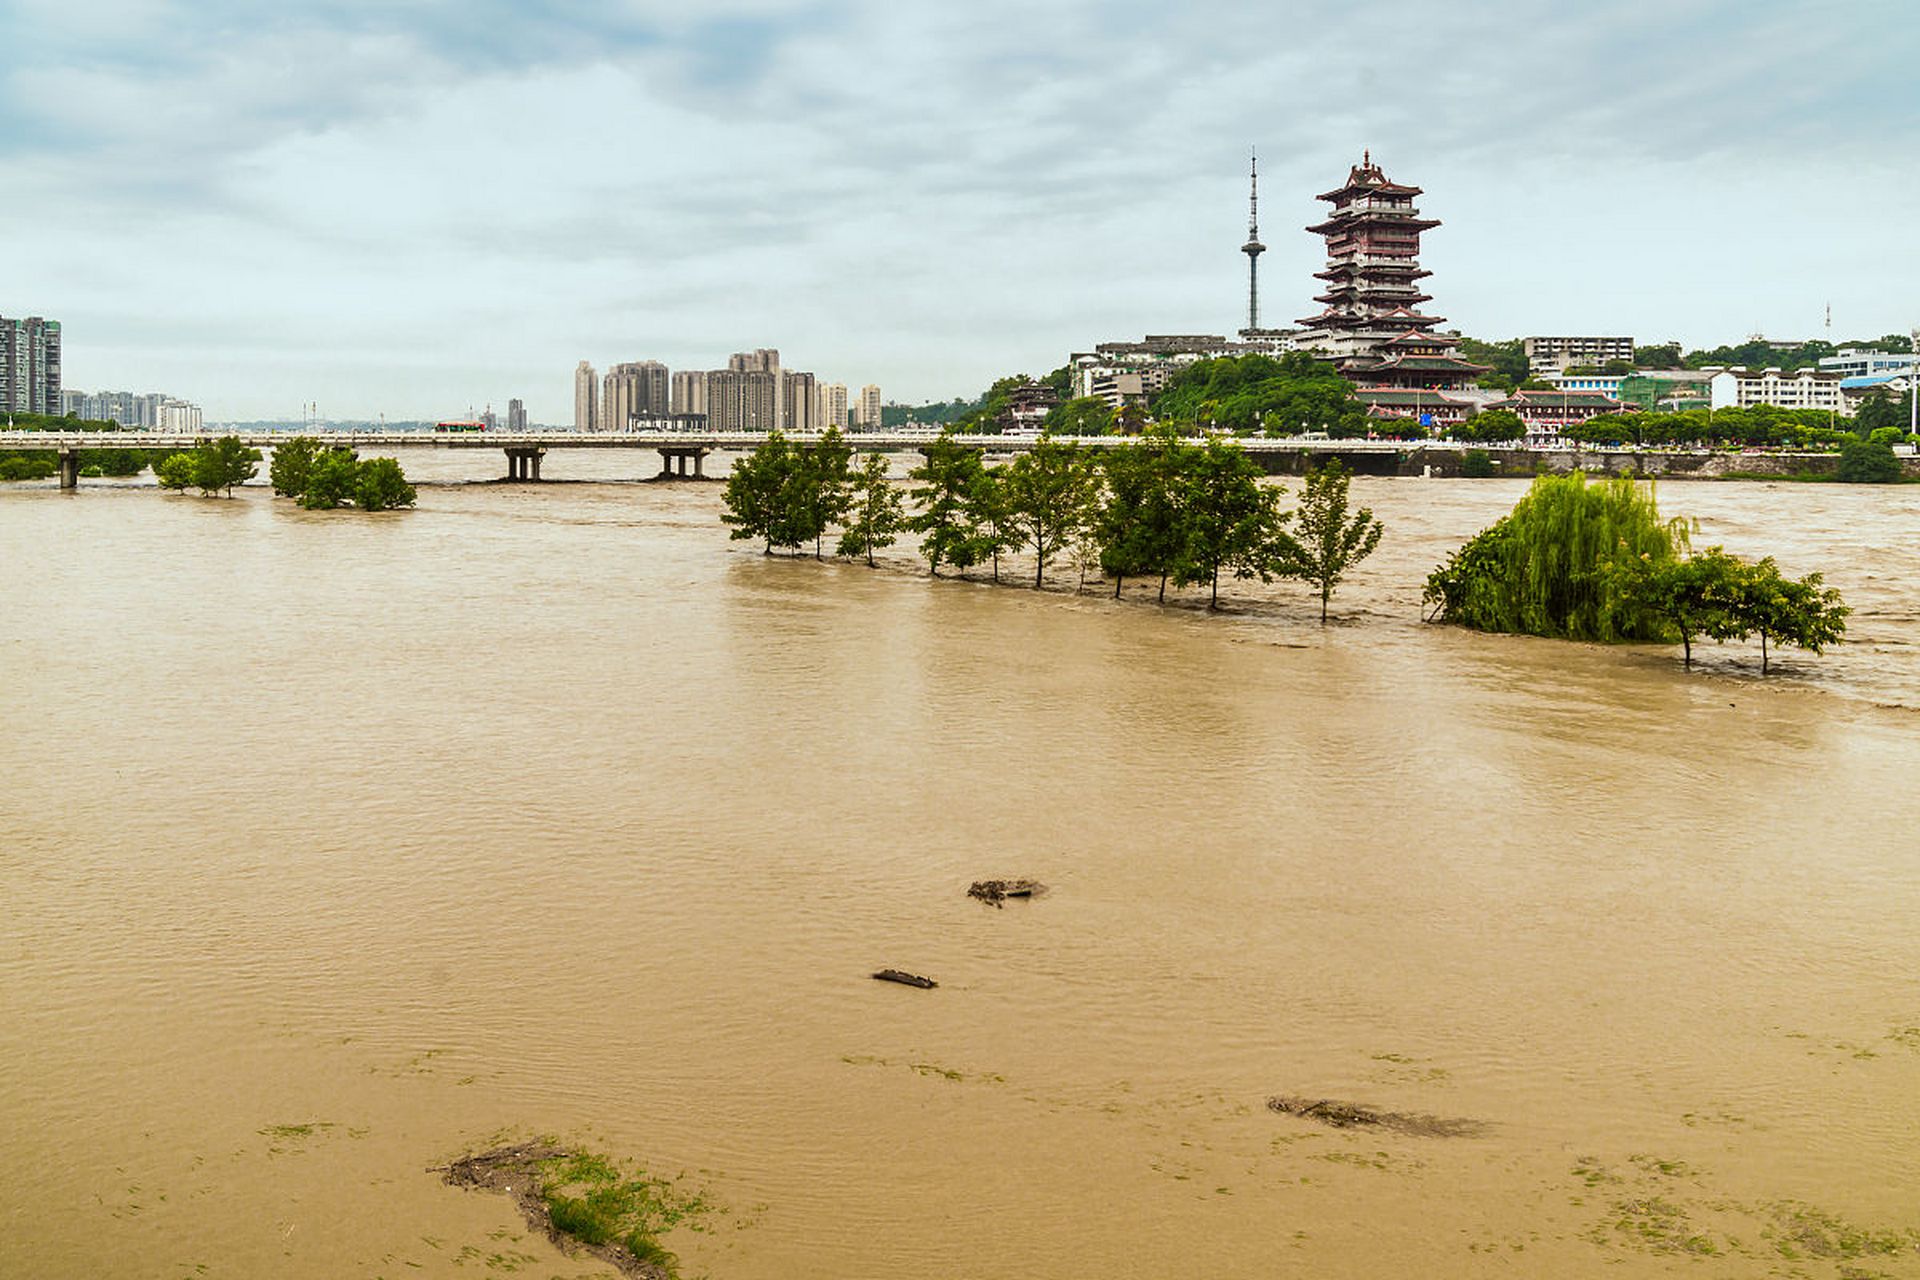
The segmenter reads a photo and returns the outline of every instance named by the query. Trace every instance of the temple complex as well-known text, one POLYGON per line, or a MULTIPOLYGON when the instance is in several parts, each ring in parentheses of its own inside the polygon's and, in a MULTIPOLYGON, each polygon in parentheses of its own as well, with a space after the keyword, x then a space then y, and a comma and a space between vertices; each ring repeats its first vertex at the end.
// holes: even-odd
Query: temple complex
POLYGON ((1432 300, 1419 283, 1431 274, 1418 265, 1420 234, 1441 224, 1421 217, 1413 202, 1422 189, 1390 182, 1367 152, 1342 187, 1316 197, 1334 206, 1326 220, 1306 229, 1327 239, 1327 268, 1315 274, 1327 287, 1315 300, 1325 305, 1319 314, 1301 319, 1297 346, 1324 354, 1355 384, 1357 397, 1379 416, 1431 415, 1435 420, 1456 420, 1468 410, 1468 402, 1444 394, 1468 390, 1486 368, 1458 358, 1457 340, 1435 332, 1444 318, 1421 313, 1420 305, 1432 300))

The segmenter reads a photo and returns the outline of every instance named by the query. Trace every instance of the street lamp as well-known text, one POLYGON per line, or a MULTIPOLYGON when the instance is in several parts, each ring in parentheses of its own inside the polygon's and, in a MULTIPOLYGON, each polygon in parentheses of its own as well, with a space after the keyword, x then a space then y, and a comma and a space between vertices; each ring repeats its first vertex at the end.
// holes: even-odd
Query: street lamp
POLYGON ((1912 362, 1909 366, 1908 380, 1909 386, 1908 396, 1910 405, 1910 436, 1920 435, 1920 327, 1916 327, 1910 332, 1912 362))

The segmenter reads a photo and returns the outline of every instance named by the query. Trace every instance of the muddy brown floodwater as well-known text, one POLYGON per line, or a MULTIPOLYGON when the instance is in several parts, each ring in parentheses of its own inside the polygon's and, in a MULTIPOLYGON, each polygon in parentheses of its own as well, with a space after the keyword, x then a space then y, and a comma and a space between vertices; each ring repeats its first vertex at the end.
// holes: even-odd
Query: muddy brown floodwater
MULTIPOLYGON (((1759 682, 1754 652, 1714 647, 1691 676, 1672 654, 1471 635, 1418 624, 1420 576, 1520 494, 1516 482, 1360 481, 1389 530, 1321 630, 1303 590, 1272 587, 1236 615, 917 579, 906 572, 769 559, 723 535, 716 485, 428 485, 410 515, 303 514, 253 488, 232 501, 169 497, 135 485, 0 489, 0 1274, 10 1277, 358 1277, 599 1274, 530 1231, 509 1199, 450 1188, 430 1168, 482 1147, 549 1134, 686 1177, 728 1212, 664 1242, 715 1280, 848 1277, 1750 1275, 1920 1275, 1920 489, 1670 483, 1662 505, 1700 518, 1699 540, 1825 572, 1857 608, 1852 645, 1759 682), (1472 1125, 1335 1124, 1267 1107, 1275 1096, 1472 1125), (1018 876, 1049 892, 983 911, 969 884, 1018 876), (882 967, 931 976, 936 990, 871 980, 882 967)), ((419 452, 409 472, 448 481, 498 470, 497 456, 419 452)), ((554 455, 547 475, 585 481, 637 473, 635 457, 554 455)))

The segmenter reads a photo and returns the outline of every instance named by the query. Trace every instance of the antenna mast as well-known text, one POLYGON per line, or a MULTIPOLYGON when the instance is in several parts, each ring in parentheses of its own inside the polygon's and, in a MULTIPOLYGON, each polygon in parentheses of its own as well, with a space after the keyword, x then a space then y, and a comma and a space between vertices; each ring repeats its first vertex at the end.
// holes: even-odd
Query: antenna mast
POLYGON ((1250 203, 1248 240, 1241 250, 1249 257, 1248 331, 1259 329, 1257 266, 1258 256, 1266 249, 1259 239, 1257 225, 1257 152, 1250 151, 1250 203))

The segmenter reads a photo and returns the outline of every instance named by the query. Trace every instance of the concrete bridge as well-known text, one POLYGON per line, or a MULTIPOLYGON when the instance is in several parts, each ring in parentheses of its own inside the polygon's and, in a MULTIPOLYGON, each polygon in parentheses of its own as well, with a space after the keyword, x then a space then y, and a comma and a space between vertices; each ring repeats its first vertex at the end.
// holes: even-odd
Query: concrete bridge
MULTIPOLYGON (((765 432, 466 432, 350 430, 299 431, 103 432, 37 432, 0 430, 0 448, 57 452, 61 488, 77 487, 81 450, 115 448, 189 450, 202 443, 233 434, 250 447, 271 448, 301 434, 325 446, 372 450, 402 448, 499 449, 506 455, 509 481, 539 481, 544 454, 558 449, 630 449, 658 451, 662 459, 662 478, 702 478, 705 458, 716 450, 748 451, 767 441, 765 432)), ((1306 458, 1334 456, 1357 464, 1355 470, 1392 474, 1402 469, 1414 450, 1456 455, 1463 446, 1451 442, 1247 437, 1235 442, 1273 470, 1295 469, 1306 458)), ((846 443, 859 452, 924 451, 940 434, 934 431, 897 430, 846 434, 846 443)), ((1030 451, 1038 438, 1030 435, 955 435, 954 442, 995 454, 1030 451)), ((1057 437, 1053 440, 1096 450, 1116 447, 1137 438, 1125 436, 1057 437)), ((818 441, 819 433, 788 433, 788 439, 798 445, 818 441)))

